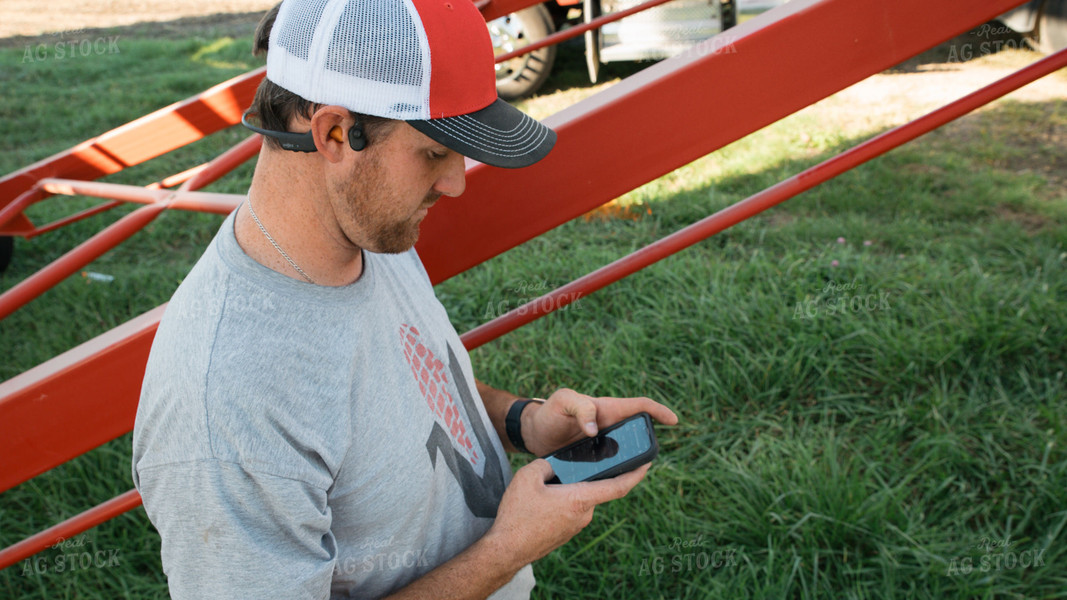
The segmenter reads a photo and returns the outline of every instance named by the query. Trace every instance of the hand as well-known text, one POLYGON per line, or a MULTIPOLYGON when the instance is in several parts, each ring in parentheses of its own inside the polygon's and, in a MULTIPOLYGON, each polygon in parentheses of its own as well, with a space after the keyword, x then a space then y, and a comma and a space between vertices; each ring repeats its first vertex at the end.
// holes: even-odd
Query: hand
POLYGON ((568 541, 591 522, 595 506, 625 496, 644 476, 649 468, 647 464, 619 476, 599 481, 549 485, 545 482, 553 477, 552 467, 544 459, 536 459, 518 470, 503 495, 496 519, 486 538, 497 543, 502 552, 515 553, 514 559, 520 567, 541 558, 568 541))
POLYGON ((523 410, 521 428, 524 444, 530 452, 538 456, 544 456, 568 444, 583 438, 595 436, 600 428, 609 426, 637 413, 648 412, 657 422, 667 425, 677 424, 678 418, 673 411, 661 404, 645 397, 629 398, 594 398, 565 388, 556 391, 541 405, 531 403, 523 410))

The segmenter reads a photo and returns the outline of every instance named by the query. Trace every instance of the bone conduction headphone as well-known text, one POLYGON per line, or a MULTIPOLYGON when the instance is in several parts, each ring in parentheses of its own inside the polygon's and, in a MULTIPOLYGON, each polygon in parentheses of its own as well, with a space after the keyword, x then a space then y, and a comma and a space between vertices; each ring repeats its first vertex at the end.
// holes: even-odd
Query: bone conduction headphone
MULTIPOLYGON (((259 134, 275 138, 285 150, 300 152, 313 152, 317 151, 311 131, 303 133, 282 132, 260 128, 249 123, 248 118, 252 111, 246 111, 242 116, 242 124, 247 128, 259 134)), ((367 146, 367 140, 364 134, 362 124, 357 121, 348 129, 348 139, 350 147, 355 151, 361 151, 367 146)), ((338 141, 343 141, 337 127, 330 131, 330 137, 338 141)))

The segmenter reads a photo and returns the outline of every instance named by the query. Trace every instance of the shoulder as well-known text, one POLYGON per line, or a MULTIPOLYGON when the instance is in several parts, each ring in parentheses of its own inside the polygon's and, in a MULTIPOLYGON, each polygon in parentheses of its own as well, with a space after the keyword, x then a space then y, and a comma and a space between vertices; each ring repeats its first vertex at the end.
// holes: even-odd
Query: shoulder
POLYGON ((293 478, 325 485, 338 470, 351 441, 351 361, 360 333, 340 327, 328 307, 291 303, 269 290, 257 289, 237 276, 204 277, 191 275, 175 298, 157 332, 144 378, 134 437, 135 460, 144 466, 194 459, 222 460, 280 477, 293 478))

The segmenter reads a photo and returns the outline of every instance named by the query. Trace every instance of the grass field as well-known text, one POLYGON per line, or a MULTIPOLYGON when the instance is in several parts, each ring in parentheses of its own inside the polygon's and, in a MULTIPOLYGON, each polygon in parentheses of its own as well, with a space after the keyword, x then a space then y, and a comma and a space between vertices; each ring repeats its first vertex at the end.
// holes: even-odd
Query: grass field
MULTIPOLYGON (((472 353, 480 378, 523 394, 544 395, 564 384, 595 395, 649 395, 675 408, 683 422, 659 432, 662 452, 645 482, 624 500, 600 508, 591 527, 536 565, 538 598, 1067 598, 1067 308, 1067 100, 1037 101, 1006 100, 790 201, 472 353)), ((878 132, 878 119, 837 121, 843 109, 830 99, 620 198, 613 208, 580 218, 437 287, 460 332, 764 188, 878 132)), ((123 35, 114 54, 26 61, 23 47, 0 48, 0 173, 6 173, 255 66, 248 54, 249 40, 206 31, 180 40, 123 35)), ((222 217, 170 212, 89 269, 115 277, 110 284, 74 277, 0 323, 0 379, 6 379, 166 301, 214 233, 222 217)), ((0 598, 158 598, 166 595, 156 534, 140 508, 0 573, 0 598)), ((128 435, 0 495, 0 547, 131 488, 128 435)), ((111 213, 16 246, 14 261, 0 288, 9 287, 118 217, 111 213)), ((234 129, 107 180, 144 184, 211 158, 245 135, 234 129)), ((532 112, 552 110, 592 91, 581 87, 581 56, 561 56, 562 73, 547 96, 525 103, 532 112)), ((34 206, 30 216, 41 223, 94 203, 87 199, 56 199, 34 206)), ((251 170, 247 165, 209 190, 244 193, 251 170)), ((610 77, 638 68, 623 65, 608 71, 610 77)), ((1027 61, 1029 56, 1007 56, 988 61, 1027 61)))

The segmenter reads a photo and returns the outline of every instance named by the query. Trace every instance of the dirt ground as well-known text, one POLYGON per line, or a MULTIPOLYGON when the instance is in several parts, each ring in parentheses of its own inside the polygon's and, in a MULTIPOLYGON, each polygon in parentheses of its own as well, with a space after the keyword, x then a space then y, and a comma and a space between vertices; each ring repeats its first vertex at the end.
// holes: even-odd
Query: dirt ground
POLYGON ((273 6, 278 0, 66 0, 60 3, 49 3, 38 0, 3 0, 0 4, 0 38, 27 37, 80 33, 87 29, 134 25, 146 23, 174 23, 170 26, 185 27, 202 26, 213 23, 221 25, 250 22, 254 26, 262 12, 273 6))

